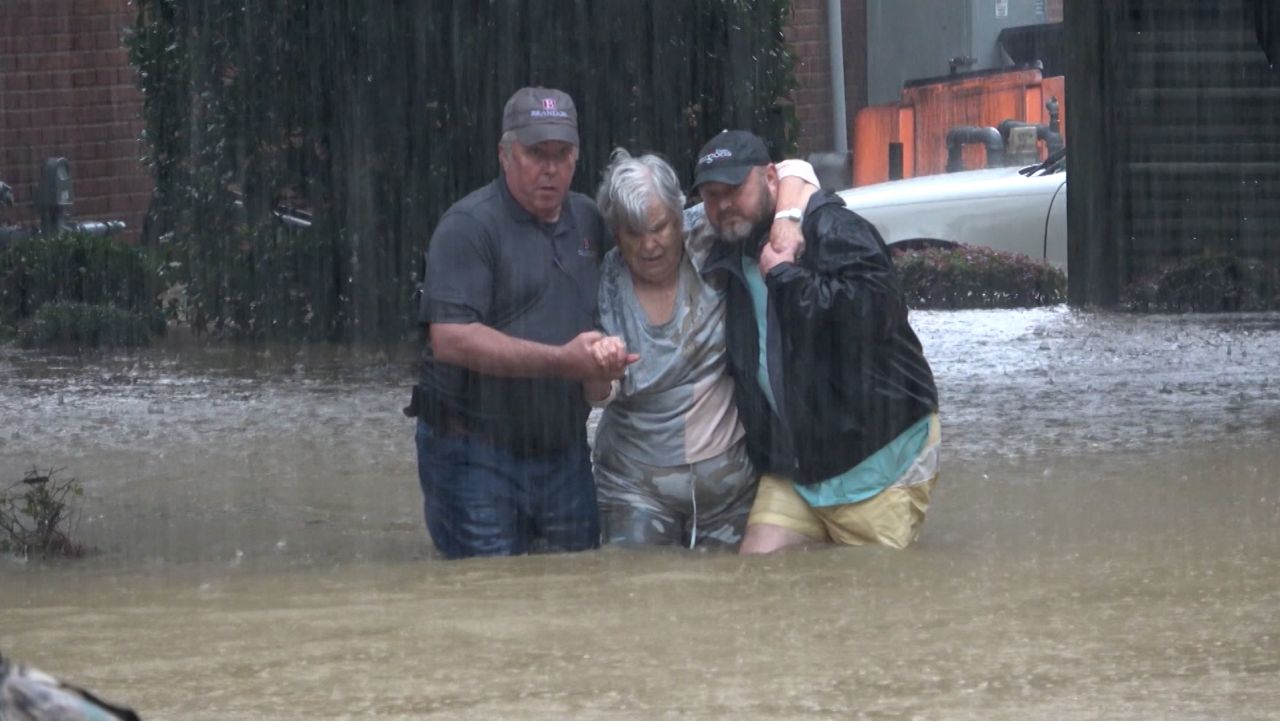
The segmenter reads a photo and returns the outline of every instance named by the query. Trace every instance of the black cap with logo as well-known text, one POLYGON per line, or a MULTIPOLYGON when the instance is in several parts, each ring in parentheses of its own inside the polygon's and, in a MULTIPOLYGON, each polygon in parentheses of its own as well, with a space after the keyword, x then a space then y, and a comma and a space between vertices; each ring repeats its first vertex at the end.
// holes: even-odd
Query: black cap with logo
POLYGON ((692 191, 707 182, 718 182, 736 186, 744 181, 752 168, 772 163, 764 142, 754 134, 741 130, 724 130, 706 143, 698 154, 692 191))
POLYGON ((569 95, 559 90, 540 87, 525 87, 515 92, 506 103, 503 116, 502 133, 512 132, 521 144, 527 146, 550 140, 561 141, 579 145, 576 107, 569 95))

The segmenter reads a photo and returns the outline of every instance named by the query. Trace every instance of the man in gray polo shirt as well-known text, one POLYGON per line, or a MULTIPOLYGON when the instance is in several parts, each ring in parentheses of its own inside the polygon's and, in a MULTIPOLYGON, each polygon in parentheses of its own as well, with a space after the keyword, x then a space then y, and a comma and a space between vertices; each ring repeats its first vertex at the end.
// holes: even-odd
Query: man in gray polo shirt
POLYGON ((454 204, 441 219, 430 241, 419 320, 428 326, 428 346, 422 375, 407 413, 418 417, 417 438, 419 471, 427 526, 436 548, 448 558, 589 549, 599 545, 599 523, 585 430, 588 407, 580 384, 585 381, 607 381, 622 377, 627 356, 601 367, 589 347, 603 336, 595 330, 599 264, 606 232, 598 210, 588 197, 569 191, 578 154, 577 111, 568 94, 548 88, 522 88, 506 102, 499 148, 501 176, 454 204))

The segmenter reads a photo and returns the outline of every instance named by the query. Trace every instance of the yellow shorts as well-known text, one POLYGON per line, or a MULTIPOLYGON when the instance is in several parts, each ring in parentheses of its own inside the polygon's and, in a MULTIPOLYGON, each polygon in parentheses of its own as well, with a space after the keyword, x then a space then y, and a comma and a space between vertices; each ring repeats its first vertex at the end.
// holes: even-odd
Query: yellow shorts
MULTIPOLYGON (((792 481, 782 476, 766 473, 760 478, 756 497, 748 519, 748 525, 765 524, 783 527, 820 542, 833 542, 846 545, 880 544, 899 549, 905 548, 917 539, 927 512, 932 491, 937 481, 936 459, 930 476, 925 480, 907 485, 895 485, 868 499, 856 503, 812 508, 795 490, 792 481)), ((935 454, 939 437, 936 421, 926 447, 932 446, 935 454)))

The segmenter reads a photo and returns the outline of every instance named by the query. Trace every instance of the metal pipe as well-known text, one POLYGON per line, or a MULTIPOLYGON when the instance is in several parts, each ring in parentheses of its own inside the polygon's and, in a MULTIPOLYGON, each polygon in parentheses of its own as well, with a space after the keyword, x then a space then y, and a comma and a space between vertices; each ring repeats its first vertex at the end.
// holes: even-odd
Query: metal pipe
POLYGON ((283 224, 292 227, 305 229, 312 227, 312 220, 290 212, 277 210, 273 213, 283 224))
POLYGON ((105 236, 114 235, 125 231, 126 225, 123 221, 113 220, 106 221, 70 221, 65 224, 65 228, 70 231, 77 232, 92 236, 105 236))
POLYGON ((955 172, 963 170, 962 149, 963 145, 980 143, 986 146, 987 154, 987 168, 1002 167, 1004 160, 1004 142, 998 130, 994 127, 958 126, 950 129, 945 137, 948 151, 947 172, 955 172))
POLYGON ((844 70, 843 31, 841 0, 827 0, 827 21, 831 83, 832 122, 835 152, 846 155, 848 151, 848 127, 846 113, 846 104, 844 70))

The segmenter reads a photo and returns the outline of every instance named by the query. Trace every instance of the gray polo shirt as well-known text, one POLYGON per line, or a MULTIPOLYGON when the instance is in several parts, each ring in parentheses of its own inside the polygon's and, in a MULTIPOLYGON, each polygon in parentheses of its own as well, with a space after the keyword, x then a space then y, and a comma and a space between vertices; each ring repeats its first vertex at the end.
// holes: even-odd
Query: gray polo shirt
MULTIPOLYGON (((600 263, 607 234, 595 202, 578 193, 570 193, 557 222, 541 223, 516 203, 501 176, 453 205, 439 221, 429 244, 419 320, 423 323, 481 323, 513 337, 554 345, 566 343, 578 334, 596 327, 596 303, 600 263)), ((484 375, 435 360, 429 348, 420 383, 424 405, 419 414, 430 422, 481 434, 521 455, 553 452, 585 439, 587 408, 580 383, 559 379, 511 379, 484 375)))

